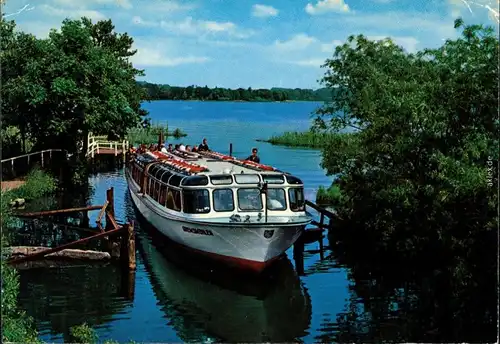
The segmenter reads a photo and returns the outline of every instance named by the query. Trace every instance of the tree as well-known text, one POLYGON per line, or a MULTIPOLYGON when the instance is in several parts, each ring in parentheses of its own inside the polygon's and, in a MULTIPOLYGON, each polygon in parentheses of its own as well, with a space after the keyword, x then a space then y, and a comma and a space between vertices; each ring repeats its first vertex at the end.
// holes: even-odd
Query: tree
MULTIPOLYGON (((142 71, 135 69, 127 59, 136 52, 131 50, 132 39, 125 34, 121 35, 113 32, 114 28, 109 20, 93 24, 89 19, 83 18, 79 20, 64 20, 60 31, 52 30, 48 39, 38 39, 33 36, 22 33, 12 33, 5 43, 9 45, 8 49, 2 53, 2 65, 9 67, 9 73, 2 78, 2 110, 9 124, 17 125, 26 122, 27 130, 39 148, 64 148, 71 152, 77 151, 77 141, 86 142, 86 136, 89 131, 99 135, 107 135, 113 138, 124 137, 129 128, 137 125, 146 113, 140 106, 140 101, 146 97, 145 90, 136 83, 135 77, 143 75, 142 71)), ((9 31, 15 24, 2 21, 3 30, 9 31)))
MULTIPOLYGON (((446 270, 454 297, 468 295, 475 282, 496 271, 496 250, 497 206, 496 181, 490 169, 498 160, 498 40, 492 28, 479 25, 466 26, 458 19, 454 26, 462 32, 458 40, 448 40, 442 47, 409 54, 388 39, 376 42, 367 40, 364 36, 351 36, 344 45, 337 47, 333 57, 326 61, 323 83, 333 91, 333 100, 319 110, 315 130, 337 132, 350 126, 355 130, 324 149, 322 164, 330 175, 336 174, 342 196, 335 205, 339 216, 336 238, 345 247, 359 246, 359 237, 370 246, 371 257, 388 256, 395 260, 407 262, 407 267, 439 262, 438 270, 446 270)), ((494 299, 495 285, 481 289, 482 296, 494 299)), ((494 314, 485 310, 483 320, 494 324, 494 314)), ((452 316, 465 318, 466 311, 462 309, 452 316)))

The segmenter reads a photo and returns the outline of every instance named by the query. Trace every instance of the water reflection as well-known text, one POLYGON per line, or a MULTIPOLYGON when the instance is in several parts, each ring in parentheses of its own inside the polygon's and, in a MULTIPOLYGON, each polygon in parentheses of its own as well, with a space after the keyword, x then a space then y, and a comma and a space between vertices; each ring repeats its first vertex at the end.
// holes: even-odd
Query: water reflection
MULTIPOLYGON (((496 337, 496 284, 494 270, 494 248, 490 246, 478 260, 475 268, 471 269, 472 275, 460 275, 460 271, 441 260, 433 259, 433 254, 429 253, 431 258, 414 261, 399 261, 389 256, 383 256, 368 245, 358 242, 340 241, 333 231, 330 235, 330 241, 333 245, 333 253, 327 259, 350 268, 349 279, 352 283, 349 287, 349 296, 343 312, 337 314, 336 319, 325 323, 315 339, 324 342, 459 342, 493 342, 496 337)), ((492 232, 488 242, 495 242, 492 232)), ((489 247, 485 240, 484 247, 489 247)))
POLYGON ((140 229, 137 244, 161 308, 169 322, 183 341, 202 341, 211 340, 229 342, 287 342, 297 340, 306 335, 310 324, 312 311, 310 297, 297 276, 289 259, 282 260, 265 275, 251 278, 234 272, 228 273, 227 268, 204 261, 183 251, 178 245, 166 240, 137 213, 140 229))
POLYGON ((48 269, 33 269, 20 271, 20 305, 31 316, 37 320, 38 328, 42 337, 51 341, 64 339, 67 343, 70 339, 69 332, 70 327, 81 324, 85 322, 91 326, 109 323, 116 314, 125 312, 125 308, 131 305, 126 296, 128 291, 122 278, 123 274, 117 266, 112 264, 74 264, 70 266, 48 269))

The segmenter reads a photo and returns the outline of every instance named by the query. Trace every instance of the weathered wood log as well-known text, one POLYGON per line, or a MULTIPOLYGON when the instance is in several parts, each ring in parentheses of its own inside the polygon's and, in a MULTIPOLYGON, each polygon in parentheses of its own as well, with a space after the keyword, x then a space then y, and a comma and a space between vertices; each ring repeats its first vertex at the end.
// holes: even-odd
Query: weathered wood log
POLYGON ((82 261, 65 259, 44 259, 46 260, 31 261, 27 261, 11 265, 18 270, 24 270, 36 268, 50 268, 73 267, 84 266, 89 264, 101 266, 105 266, 111 263, 107 260, 99 261, 82 261))
MULTIPOLYGON (((111 255, 106 252, 94 251, 90 250, 72 249, 65 249, 61 251, 48 254, 45 257, 45 259, 57 259, 63 258, 67 259, 90 260, 107 260, 111 259, 111 255)), ((49 249, 48 247, 24 246, 18 246, 16 247, 10 247, 10 256, 13 258, 23 257, 43 251, 49 249)))

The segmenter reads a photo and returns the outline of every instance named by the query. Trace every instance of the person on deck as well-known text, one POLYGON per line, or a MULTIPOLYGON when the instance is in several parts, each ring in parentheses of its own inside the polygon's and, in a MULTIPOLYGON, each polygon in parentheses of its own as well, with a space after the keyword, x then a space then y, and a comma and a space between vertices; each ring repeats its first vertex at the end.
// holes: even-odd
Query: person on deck
POLYGON ((186 149, 185 145, 184 145, 182 142, 179 146, 178 150, 181 151, 185 151, 186 149))
POLYGON ((192 152, 197 152, 198 150, 197 146, 195 144, 192 149, 192 152))
POLYGON ((168 152, 172 152, 173 150, 172 144, 168 144, 167 152, 168 150, 168 152))
POLYGON ((198 146, 198 151, 208 151, 210 150, 208 144, 207 145, 207 140, 205 137, 202 142, 203 143, 198 146))
POLYGON ((190 145, 186 145, 186 150, 187 152, 191 152, 191 146, 190 145))
POLYGON ((258 148, 254 148, 252 149, 252 153, 248 158, 247 156, 246 160, 251 161, 256 163, 260 163, 260 159, 257 155, 258 150, 256 149, 258 148))
POLYGON ((161 148, 161 150, 159 150, 163 153, 167 153, 168 151, 166 147, 165 149, 165 147, 162 143, 161 148))

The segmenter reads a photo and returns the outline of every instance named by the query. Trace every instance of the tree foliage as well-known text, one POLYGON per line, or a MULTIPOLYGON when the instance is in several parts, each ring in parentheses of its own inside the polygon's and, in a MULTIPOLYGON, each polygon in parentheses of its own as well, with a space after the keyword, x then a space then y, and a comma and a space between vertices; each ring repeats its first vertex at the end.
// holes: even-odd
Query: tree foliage
MULTIPOLYGON (((342 196, 336 204, 340 220, 336 240, 357 246, 360 237, 369 244, 375 255, 388 254, 394 259, 423 263, 422 257, 438 260, 451 278, 453 295, 459 298, 487 274, 496 274, 494 255, 480 255, 486 250, 496 251, 497 206, 496 177, 493 172, 498 160, 498 54, 499 42, 492 28, 478 25, 465 26, 461 20, 456 20, 455 27, 462 32, 460 38, 446 41, 442 47, 409 54, 389 40, 371 41, 362 36, 351 36, 345 44, 336 48, 335 55, 324 64, 327 70, 322 82, 328 87, 339 89, 332 101, 319 110, 315 125, 315 130, 335 132, 350 126, 356 128, 356 134, 324 148, 322 165, 331 174, 338 174, 337 182, 342 196)), ((480 292, 494 300, 495 286, 491 285, 480 292)), ((483 321, 494 325, 494 314, 485 312, 483 321)))
POLYGON ((234 89, 214 87, 214 88, 194 86, 182 87, 163 85, 141 82, 141 86, 144 87, 151 99, 172 100, 196 100, 219 101, 320 101, 328 101, 332 98, 330 89, 324 88, 315 90, 295 88, 296 89, 280 88, 262 89, 242 88, 234 89))
POLYGON ((77 141, 86 142, 86 135, 90 131, 98 135, 107 135, 113 138, 124 137, 128 129, 137 125, 146 113, 140 106, 140 101, 146 97, 144 90, 136 84, 135 78, 144 73, 134 68, 128 58, 136 52, 131 49, 133 41, 127 34, 117 34, 110 20, 100 21, 94 24, 87 17, 80 20, 64 20, 60 30, 52 30, 47 39, 38 39, 32 35, 16 31, 14 22, 2 20, 0 27, 1 32, 2 94, 3 126, 10 125, 19 127, 23 136, 28 135, 36 144, 38 148, 63 148, 73 151, 77 150, 77 141))

